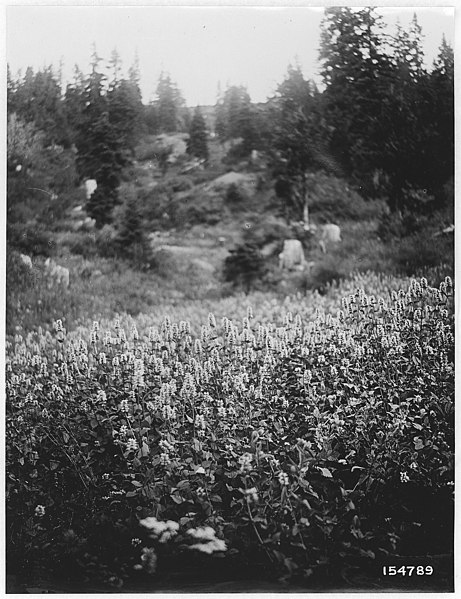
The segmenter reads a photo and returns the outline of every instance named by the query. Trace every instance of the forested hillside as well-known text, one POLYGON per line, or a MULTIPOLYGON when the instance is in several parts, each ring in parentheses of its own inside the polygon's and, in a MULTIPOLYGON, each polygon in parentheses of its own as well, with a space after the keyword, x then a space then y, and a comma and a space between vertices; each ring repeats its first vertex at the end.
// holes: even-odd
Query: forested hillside
MULTIPOLYGON (((453 223, 454 181, 454 147, 453 50, 442 40, 438 57, 428 71, 423 66, 420 29, 415 18, 409 30, 400 29, 390 40, 373 11, 342 9, 326 10, 319 52, 324 85, 321 91, 294 65, 289 66, 285 78, 265 104, 253 104, 245 87, 233 86, 223 91, 214 107, 187 108, 179 90, 166 72, 159 78, 155 100, 144 106, 142 102, 136 61, 125 76, 117 51, 104 61, 93 48, 90 72, 85 74, 76 66, 74 80, 65 86, 51 66, 34 73, 29 67, 23 76, 8 74, 8 246, 40 258, 50 254, 70 265, 77 255, 96 260, 111 257, 127 262, 127 267, 151 268, 154 279, 158 273, 147 238, 150 233, 187 230, 192 226, 203 226, 211 236, 220 237, 254 218, 262 229, 268 219, 280 219, 281 236, 300 237, 294 223, 312 218, 314 222, 335 222, 354 229, 354 237, 361 235, 365 246, 369 237, 384 244, 367 253, 376 257, 364 269, 411 272, 443 262, 452 262, 450 242, 441 234, 429 247, 424 240, 453 223), (240 183, 211 192, 204 185, 229 171, 254 175, 254 189, 243 189, 240 183), (72 231, 69 211, 82 204, 85 216, 94 219, 94 232, 72 231), (96 179, 97 189, 87 201, 82 188, 85 180, 96 179), (372 223, 357 231, 358 222, 372 223)), ((336 272, 322 273, 332 269, 321 261, 306 288, 318 288, 327 278, 339 278, 361 263, 352 261, 336 272)), ((341 253, 353 259, 360 250, 359 244, 341 253)), ((261 230, 257 239, 235 237, 235 243, 261 242, 261 230)), ((270 229, 263 241, 274 241, 270 229)))

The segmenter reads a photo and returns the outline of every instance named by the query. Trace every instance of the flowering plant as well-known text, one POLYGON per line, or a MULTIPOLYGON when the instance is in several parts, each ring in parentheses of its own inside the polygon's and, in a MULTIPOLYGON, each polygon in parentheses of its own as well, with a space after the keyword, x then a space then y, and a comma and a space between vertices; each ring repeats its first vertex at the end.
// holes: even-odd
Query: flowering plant
POLYGON ((406 291, 368 275, 361 288, 344 295, 334 314, 317 305, 315 311, 295 298, 279 304, 267 303, 260 318, 256 309, 245 310, 238 320, 210 313, 203 325, 164 318, 158 326, 143 327, 141 322, 116 320, 107 331, 97 322, 87 332, 67 333, 57 321, 54 334, 41 331, 18 337, 7 348, 7 491, 10 546, 22 553, 47 556, 64 571, 80 563, 85 575, 120 580, 139 570, 159 575, 158 558, 166 569, 191 551, 205 559, 226 556, 278 574, 305 578, 333 572, 343 561, 370 560, 408 546, 444 552, 443 542, 434 548, 435 528, 450 537, 453 471, 454 417, 453 285, 449 277, 436 289, 424 279, 410 281, 406 291), (437 519, 427 506, 435 503, 444 507, 437 519), (144 534, 141 544, 131 542, 144 534))

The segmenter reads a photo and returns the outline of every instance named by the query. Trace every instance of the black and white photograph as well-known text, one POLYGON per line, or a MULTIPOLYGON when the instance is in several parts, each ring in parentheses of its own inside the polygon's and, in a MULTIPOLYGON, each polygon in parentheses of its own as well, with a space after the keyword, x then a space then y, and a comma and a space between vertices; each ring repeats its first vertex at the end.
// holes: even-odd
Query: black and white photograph
POLYGON ((332 5, 233 0, 227 3, 191 0, 180 3, 24 3, 4 3, 4 199, 2 217, 4 392, 4 592, 11 594, 183 594, 454 593, 455 571, 455 8, 441 5, 332 5))

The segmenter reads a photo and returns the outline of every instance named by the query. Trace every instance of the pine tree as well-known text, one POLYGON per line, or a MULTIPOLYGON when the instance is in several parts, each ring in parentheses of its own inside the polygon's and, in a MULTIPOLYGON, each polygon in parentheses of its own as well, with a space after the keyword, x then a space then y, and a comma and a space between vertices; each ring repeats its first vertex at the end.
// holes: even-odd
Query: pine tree
POLYGON ((176 86, 172 81, 170 75, 163 73, 160 76, 156 92, 157 97, 156 104, 158 124, 161 132, 168 133, 177 132, 180 125, 180 108, 184 105, 184 101, 179 91, 176 86))
POLYGON ((406 191, 409 186, 420 185, 426 186, 421 170, 427 145, 428 124, 425 115, 426 109, 423 98, 423 81, 425 76, 421 29, 414 14, 410 27, 405 29, 397 22, 397 32, 391 43, 392 53, 390 59, 391 67, 389 73, 387 93, 383 94, 385 111, 383 111, 381 122, 384 126, 381 159, 382 169, 388 174, 389 184, 390 207, 394 210, 402 209, 406 191))
POLYGON ((388 88, 388 78, 391 67, 389 59, 385 51, 386 39, 383 33, 383 23, 373 8, 354 9, 342 7, 325 9, 325 15, 322 24, 320 58, 322 65, 322 76, 326 87, 322 95, 322 117, 325 124, 323 135, 328 142, 330 154, 342 167, 346 175, 358 177, 362 184, 371 181, 374 171, 381 166, 381 149, 383 141, 382 111, 388 88))
POLYGON ((112 80, 110 86, 112 88, 116 88, 120 80, 120 76, 122 68, 122 64, 120 56, 116 48, 114 48, 111 53, 110 59, 109 60, 109 64, 111 68, 112 72, 112 80))
POLYGON ((139 137, 142 126, 142 122, 143 108, 139 90, 130 80, 122 79, 112 86, 107 93, 107 102, 110 121, 114 127, 121 145, 127 152, 129 156, 134 155, 134 149, 139 137))
POLYGON ((116 133, 110 122, 108 113, 104 112, 97 119, 92 121, 91 128, 87 133, 84 144, 80 146, 77 160, 80 165, 84 165, 86 177, 96 179, 98 187, 87 202, 86 209, 89 215, 96 220, 96 226, 99 228, 112 221, 112 211, 118 200, 117 189, 120 183, 121 171, 126 162, 116 133))
POLYGON ((207 160, 209 155, 207 141, 207 133, 205 121, 199 107, 196 107, 190 126, 189 133, 189 137, 187 145, 187 151, 190 155, 207 160))
POLYGON ((66 118, 70 128, 72 142, 75 144, 79 128, 81 125, 83 112, 85 107, 85 88, 84 75, 76 64, 74 67, 74 77, 72 82, 67 85, 65 95, 64 102, 66 118))
POLYGON ((287 219, 305 220, 308 225, 309 180, 308 171, 312 170, 319 166, 319 158, 322 154, 319 148, 321 144, 316 138, 316 114, 314 109, 317 101, 318 92, 314 83, 305 80, 299 66, 295 67, 290 65, 284 81, 280 84, 272 101, 270 121, 273 123, 270 140, 271 156, 271 166, 275 180, 275 189, 277 196, 283 201, 283 211, 287 219))
POLYGON ((425 171, 430 178, 434 191, 439 192, 445 183, 454 177, 455 163, 454 164, 455 152, 454 134, 455 128, 454 90, 454 54, 453 49, 443 36, 438 55, 434 61, 432 71, 427 75, 424 86, 427 110, 426 119, 426 128, 430 127, 430 135, 428 141, 428 159, 425 166, 425 171))
POLYGON ((254 125, 256 116, 256 112, 251 103, 251 99, 245 86, 230 86, 225 92, 221 99, 218 95, 218 99, 215 110, 216 118, 215 130, 221 142, 222 141, 240 139, 239 152, 242 157, 249 154, 258 144, 258 134, 254 125))
POLYGON ((258 248, 254 243, 249 242, 241 245, 230 251, 230 255, 226 259, 224 265, 224 280, 233 283, 234 286, 242 286, 247 294, 256 281, 260 281, 266 272, 264 260, 258 248))
POLYGON ((104 91, 106 83, 104 75, 98 70, 101 59, 94 48, 92 56, 91 72, 85 82, 83 97, 85 104, 78 127, 76 142, 78 152, 77 161, 80 177, 95 179, 98 186, 88 202, 86 208, 89 215, 96 220, 96 226, 99 228, 112 221, 112 211, 118 200, 118 188, 123 167, 128 163, 117 129, 110 120, 108 99, 104 91))
POLYGON ((16 109, 16 95, 18 84, 12 77, 10 69, 9 64, 7 64, 7 113, 12 114, 16 109))
MULTIPOLYGON (((47 66, 35 73, 32 68, 28 68, 23 80, 15 84, 14 91, 14 109, 22 119, 35 124, 45 135, 47 145, 59 144, 66 147, 70 145, 70 133, 65 113, 65 109, 58 77, 54 72, 52 66, 47 66)), ((13 98, 12 93, 12 81, 8 89, 11 103, 13 98)))
POLYGON ((403 28, 397 21, 397 32, 392 42, 392 54, 393 62, 398 71, 398 78, 402 85, 410 81, 418 82, 423 74, 424 70, 423 64, 424 56, 422 46, 422 30, 419 24, 415 13, 413 17, 409 28, 403 28))

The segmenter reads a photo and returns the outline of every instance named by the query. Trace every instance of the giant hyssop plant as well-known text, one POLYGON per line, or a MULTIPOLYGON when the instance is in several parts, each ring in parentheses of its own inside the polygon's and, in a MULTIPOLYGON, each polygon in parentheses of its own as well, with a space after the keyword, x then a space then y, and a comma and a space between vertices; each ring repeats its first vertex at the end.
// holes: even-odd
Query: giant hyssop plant
POLYGON ((190 568, 225 556, 219 563, 269 570, 272 575, 304 578, 332 574, 346 565, 405 551, 444 551, 446 546, 435 547, 434 529, 449 536, 452 504, 454 427, 453 413, 454 383, 453 292, 449 277, 435 289, 424 280, 411 282, 409 288, 378 299, 360 289, 344 297, 336 317, 321 311, 309 320, 284 308, 283 322, 256 321, 250 307, 238 326, 226 316, 219 323, 211 312, 197 335, 188 321, 173 322, 166 316, 161 325, 140 333, 134 324, 128 333, 117 320, 104 332, 96 321, 86 340, 68 335, 57 320, 54 334, 38 331, 7 345, 7 448, 8 552, 20 564, 41 563, 44 568, 119 584, 129 577, 190 568))

